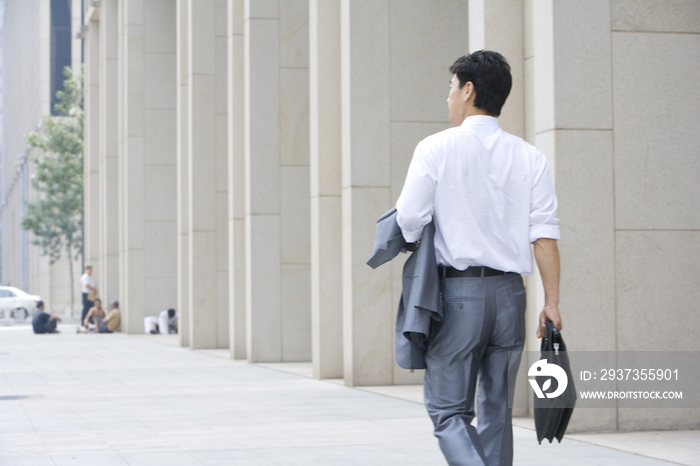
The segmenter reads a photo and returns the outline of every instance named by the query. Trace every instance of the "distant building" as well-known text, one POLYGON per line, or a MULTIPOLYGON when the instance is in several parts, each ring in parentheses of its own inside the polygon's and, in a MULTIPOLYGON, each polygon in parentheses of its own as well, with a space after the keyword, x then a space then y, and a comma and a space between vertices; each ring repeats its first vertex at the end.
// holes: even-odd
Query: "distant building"
MULTIPOLYGON (((63 89, 63 70, 65 66, 80 67, 81 53, 73 60, 73 48, 80 52, 81 41, 72 34, 72 10, 77 13, 77 25, 79 29, 82 10, 81 0, 6 0, 2 25, 2 124, 2 151, 0 167, 0 219, 1 253, 0 282, 18 287, 33 294, 41 295, 52 311, 62 313, 71 302, 69 269, 65 257, 51 266, 39 248, 32 245, 32 235, 21 228, 26 199, 33 199, 31 151, 25 139, 27 133, 39 129, 42 117, 52 114, 56 91, 63 89)), ((76 303, 80 303, 79 290, 76 286, 76 303)), ((79 276, 81 265, 78 261, 75 276, 79 276)))

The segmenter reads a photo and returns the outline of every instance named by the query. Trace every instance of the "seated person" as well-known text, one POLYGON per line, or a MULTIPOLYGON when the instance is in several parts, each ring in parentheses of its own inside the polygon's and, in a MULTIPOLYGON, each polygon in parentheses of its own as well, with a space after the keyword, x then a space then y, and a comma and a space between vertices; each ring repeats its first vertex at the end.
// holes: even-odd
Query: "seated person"
POLYGON ((169 309, 161 312, 158 317, 154 316, 148 316, 144 318, 144 330, 146 334, 155 334, 159 333, 164 334, 176 334, 178 331, 178 317, 176 311, 173 309, 169 309))
POLYGON ((113 301, 110 305, 110 309, 105 318, 103 319, 96 317, 97 324, 99 333, 111 333, 116 331, 119 327, 121 316, 119 309, 119 305, 118 301, 113 301))
POLYGON ((106 314, 104 309, 101 304, 101 300, 97 297, 94 302, 94 306, 89 310, 83 322, 84 327, 89 330, 89 323, 95 323, 95 317, 99 317, 104 318, 106 314))
MULTIPOLYGON (((118 329, 120 322, 121 315, 120 314, 118 301, 113 301, 110 306, 110 310, 105 317, 96 315, 94 316, 95 324, 95 331, 99 333, 112 333, 118 329)), ((90 333, 89 329, 83 331, 79 331, 79 333, 90 333)))
POLYGON ((34 334, 55 333, 60 333, 56 330, 57 324, 61 319, 57 316, 51 315, 45 312, 44 311, 44 305, 43 301, 37 301, 37 309, 33 316, 32 323, 34 334))

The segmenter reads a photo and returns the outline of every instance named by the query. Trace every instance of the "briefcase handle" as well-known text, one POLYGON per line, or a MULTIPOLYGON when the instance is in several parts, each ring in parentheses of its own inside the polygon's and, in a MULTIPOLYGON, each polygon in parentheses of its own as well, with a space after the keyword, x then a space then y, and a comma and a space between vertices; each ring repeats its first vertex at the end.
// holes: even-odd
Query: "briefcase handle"
POLYGON ((566 348, 562 346, 562 339, 561 334, 559 330, 555 328, 553 322, 549 321, 546 324, 545 335, 541 342, 541 351, 554 352, 555 355, 558 355, 560 348, 563 352, 566 348))

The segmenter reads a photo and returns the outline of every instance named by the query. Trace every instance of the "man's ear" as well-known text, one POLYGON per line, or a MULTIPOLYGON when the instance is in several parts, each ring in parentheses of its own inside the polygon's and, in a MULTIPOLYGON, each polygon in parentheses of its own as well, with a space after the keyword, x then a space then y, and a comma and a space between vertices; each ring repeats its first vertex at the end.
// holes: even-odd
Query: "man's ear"
POLYGON ((463 88, 463 93, 462 98, 465 103, 474 97, 475 93, 474 85, 471 81, 467 81, 469 82, 466 82, 463 88))

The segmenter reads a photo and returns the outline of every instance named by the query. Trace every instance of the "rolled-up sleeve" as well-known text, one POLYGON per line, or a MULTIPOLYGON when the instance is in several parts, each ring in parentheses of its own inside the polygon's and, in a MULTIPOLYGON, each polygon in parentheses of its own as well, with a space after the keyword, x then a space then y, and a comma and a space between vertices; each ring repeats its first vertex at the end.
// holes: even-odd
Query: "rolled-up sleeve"
POLYGON ((539 150, 536 159, 535 175, 532 190, 530 217, 530 242, 533 242, 541 238, 560 239, 560 234, 559 221, 555 215, 558 205, 556 196, 551 181, 548 163, 544 155, 539 150))
POLYGON ((397 222, 406 241, 412 243, 420 240, 423 229, 432 219, 433 206, 437 182, 437 171, 434 156, 431 152, 428 144, 424 139, 416 148, 407 174, 405 183, 396 205, 397 211, 397 222))

